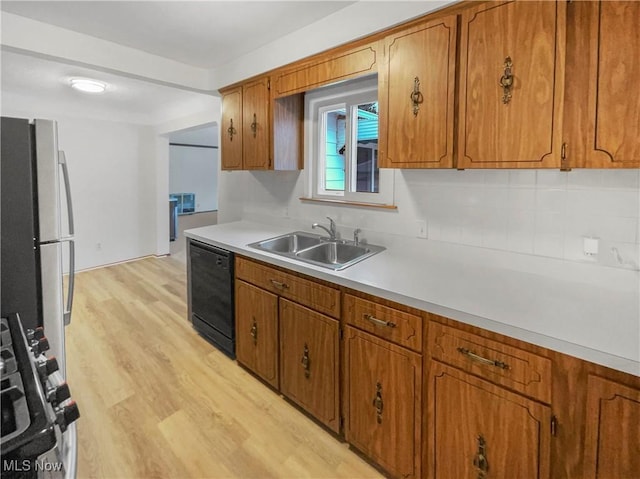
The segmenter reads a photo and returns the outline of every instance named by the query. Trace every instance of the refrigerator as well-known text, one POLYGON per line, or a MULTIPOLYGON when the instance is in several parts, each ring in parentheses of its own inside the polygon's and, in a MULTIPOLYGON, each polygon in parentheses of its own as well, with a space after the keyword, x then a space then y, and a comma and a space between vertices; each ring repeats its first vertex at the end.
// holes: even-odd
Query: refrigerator
POLYGON ((33 120, 2 117, 0 126, 1 136, 1 253, 1 303, 2 315, 18 312, 25 330, 42 326, 50 345, 50 354, 57 357, 62 375, 66 378, 65 325, 70 323, 73 298, 75 254, 73 236, 73 214, 68 171, 64 152, 58 150, 57 131, 57 122, 49 120, 33 120), (67 264, 68 279, 67 287, 63 289, 63 255, 67 264))

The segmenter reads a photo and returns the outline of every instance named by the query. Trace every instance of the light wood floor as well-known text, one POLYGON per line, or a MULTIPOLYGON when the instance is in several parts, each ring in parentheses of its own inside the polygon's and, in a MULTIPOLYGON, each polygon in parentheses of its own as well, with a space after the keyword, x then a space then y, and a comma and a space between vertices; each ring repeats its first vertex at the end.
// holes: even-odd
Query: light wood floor
POLYGON ((76 297, 72 324, 67 329, 68 358, 67 373, 73 396, 80 406, 78 478, 256 478, 378 478, 383 477, 341 443, 198 336, 187 321, 185 264, 173 258, 151 258, 81 273, 76 276, 76 297))

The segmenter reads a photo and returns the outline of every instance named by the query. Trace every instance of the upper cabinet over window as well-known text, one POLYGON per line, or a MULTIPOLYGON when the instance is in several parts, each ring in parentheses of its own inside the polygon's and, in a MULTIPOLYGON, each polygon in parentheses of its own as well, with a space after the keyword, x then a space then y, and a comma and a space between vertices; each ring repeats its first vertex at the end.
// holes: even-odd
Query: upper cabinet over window
POLYGON ((278 97, 311 90, 319 87, 348 79, 377 72, 378 52, 379 46, 377 42, 373 42, 349 48, 340 47, 328 53, 322 53, 302 62, 297 62, 294 67, 281 69, 274 77, 274 83, 275 87, 274 96, 278 97))
POLYGON ((385 61, 379 72, 379 93, 381 134, 380 161, 382 167, 397 168, 451 168, 453 164, 456 40, 457 25, 456 15, 422 24, 388 37, 385 43, 385 61))
POLYGON ((461 17, 460 82, 457 168, 557 168, 561 166, 562 140, 566 2, 544 2, 515 1, 511 2, 490 2, 464 10, 461 17))
POLYGON ((574 167, 608 168, 615 167, 640 167, 640 37, 637 30, 640 19, 640 3, 635 1, 573 2, 567 6, 567 76, 565 128, 569 166, 574 167))

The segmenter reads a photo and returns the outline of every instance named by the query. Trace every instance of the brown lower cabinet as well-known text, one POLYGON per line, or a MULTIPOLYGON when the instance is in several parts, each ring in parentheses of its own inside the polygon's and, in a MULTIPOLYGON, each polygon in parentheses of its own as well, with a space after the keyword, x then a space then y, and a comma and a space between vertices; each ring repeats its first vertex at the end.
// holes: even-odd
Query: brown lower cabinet
POLYGON ((345 367, 346 389, 344 396, 345 434, 346 440, 380 465, 394 477, 421 478, 421 461, 420 457, 422 408, 422 361, 420 355, 348 326, 345 330, 345 367))
POLYGON ((273 294, 242 281, 236 280, 235 284, 236 318, 236 353, 238 362, 245 366, 276 389, 279 385, 278 376, 278 297, 273 294))
POLYGON ((283 394, 303 408, 335 432, 340 431, 339 399, 339 321, 305 307, 281 298, 280 303, 280 389, 283 394))
POLYGON ((456 479, 640 479, 640 377, 613 370, 436 315, 426 313, 424 332, 421 312, 351 290, 340 291, 335 285, 242 258, 236 257, 236 347, 237 361, 336 433, 395 478, 456 479), (341 349, 340 328, 344 331, 341 349))
POLYGON ((429 468, 425 477, 443 479, 475 478, 488 479, 511 479, 516 478, 545 479, 550 477, 550 431, 551 411, 549 407, 469 374, 436 361, 432 361, 428 377, 429 412, 427 462, 429 468))
POLYGON ((637 479, 640 475, 640 390, 591 374, 588 379, 586 432, 585 437, 584 479, 637 479))

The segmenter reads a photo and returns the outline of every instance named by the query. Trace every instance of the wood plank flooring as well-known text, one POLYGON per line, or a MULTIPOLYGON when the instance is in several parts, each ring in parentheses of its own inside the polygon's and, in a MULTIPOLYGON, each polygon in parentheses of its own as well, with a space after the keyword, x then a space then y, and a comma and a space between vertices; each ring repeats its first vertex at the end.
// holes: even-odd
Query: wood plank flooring
POLYGON ((173 258, 151 258, 81 273, 76 276, 76 296, 72 323, 67 329, 67 373, 73 396, 80 408, 78 478, 135 478, 265 478, 381 478, 380 474, 341 443, 197 335, 187 320, 185 264, 173 258))

